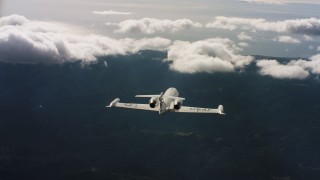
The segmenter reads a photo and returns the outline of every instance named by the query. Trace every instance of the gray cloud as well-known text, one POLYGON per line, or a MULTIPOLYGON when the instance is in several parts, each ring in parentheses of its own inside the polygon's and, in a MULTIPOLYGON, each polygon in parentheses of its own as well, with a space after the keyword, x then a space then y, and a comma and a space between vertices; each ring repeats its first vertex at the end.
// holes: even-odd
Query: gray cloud
POLYGON ((239 0, 241 1, 250 3, 263 4, 274 4, 281 5, 286 3, 284 2, 282 2, 278 0, 279 1, 275 0, 239 0))
POLYGON ((201 27, 203 26, 199 23, 194 22, 188 19, 184 19, 172 20, 164 19, 146 18, 145 18, 137 20, 131 19, 123 21, 117 24, 118 28, 115 32, 120 33, 135 33, 152 34, 158 32, 175 32, 184 29, 186 29, 194 27, 201 27))
POLYGON ((293 3, 310 4, 320 4, 320 2, 317 0, 303 0, 305 1, 297 0, 239 0, 241 1, 250 3, 265 4, 273 4, 280 5, 293 3))
POLYGON ((135 13, 129 12, 124 12, 112 10, 108 10, 106 11, 95 11, 91 12, 94 14, 101 15, 130 15, 135 13))
POLYGON ((209 73, 222 72, 232 72, 236 69, 242 69, 253 61, 253 57, 249 56, 243 56, 236 54, 240 49, 234 45, 234 43, 228 39, 215 38, 213 39, 208 39, 191 43, 192 42, 180 41, 175 41, 172 46, 169 47, 168 53, 168 57, 167 61, 171 62, 170 67, 173 70, 184 73, 194 73, 205 72, 209 73))
POLYGON ((249 44, 245 42, 241 42, 237 44, 241 47, 248 47, 249 45, 249 44))
POLYGON ((69 27, 65 25, 57 23, 42 22, 36 21, 31 21, 22 16, 12 15, 0 19, 0 61, 4 62, 19 63, 60 63, 64 61, 75 61, 80 60, 83 62, 91 62, 96 60, 100 56, 133 53, 146 49, 159 50, 165 50, 171 43, 170 39, 161 38, 161 37, 137 39, 128 38, 122 39, 114 39, 104 36, 92 34, 91 35, 85 34, 80 31, 76 32, 72 29, 82 29, 78 27, 69 27))
POLYGON ((3 5, 2 0, 0 0, 0 18, 2 15, 2 11, 3 5))
POLYGON ((280 21, 268 21, 264 19, 258 19, 242 18, 232 17, 216 16, 212 22, 206 24, 206 28, 213 28, 233 30, 240 28, 245 29, 252 29, 262 31, 266 31, 282 33, 292 33, 308 35, 319 36, 320 34, 320 19, 315 18, 303 19, 296 19, 280 21))

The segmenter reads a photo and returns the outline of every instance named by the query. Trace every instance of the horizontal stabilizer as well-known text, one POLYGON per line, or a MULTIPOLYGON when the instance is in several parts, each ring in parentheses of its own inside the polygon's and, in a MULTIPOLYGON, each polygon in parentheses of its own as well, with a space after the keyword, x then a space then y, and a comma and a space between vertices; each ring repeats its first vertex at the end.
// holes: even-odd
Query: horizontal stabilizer
POLYGON ((167 98, 177 100, 185 100, 185 98, 172 96, 164 95, 163 98, 167 98))
POLYGON ((134 96, 137 97, 150 98, 155 97, 156 98, 160 98, 160 97, 159 93, 158 95, 138 95, 134 96))
POLYGON ((167 98, 177 100, 185 100, 185 98, 172 96, 167 95, 163 95, 162 94, 158 95, 136 95, 135 97, 150 98, 158 98, 162 97, 163 98, 167 98))

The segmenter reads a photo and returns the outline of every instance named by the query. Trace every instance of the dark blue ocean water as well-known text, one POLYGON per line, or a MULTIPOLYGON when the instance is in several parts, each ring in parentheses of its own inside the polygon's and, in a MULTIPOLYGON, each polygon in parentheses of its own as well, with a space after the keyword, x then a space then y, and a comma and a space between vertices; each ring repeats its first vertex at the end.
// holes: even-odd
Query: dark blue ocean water
POLYGON ((320 179, 320 173, 320 102, 320 82, 315 76, 305 80, 279 80, 259 75, 254 66, 241 73, 196 74, 192 75, 182 74, 169 70, 169 65, 153 58, 166 58, 166 53, 146 51, 133 55, 100 58, 98 63, 84 66, 79 63, 69 63, 61 65, 44 65, 0 64, 0 180, 43 179, 75 179, 79 180, 106 179, 205 179, 234 180, 251 180, 266 179, 281 180, 320 179), (181 96, 186 98, 184 105, 206 107, 216 107, 223 103, 227 116, 213 115, 177 114, 172 113, 160 116, 155 112, 138 111, 122 109, 108 109, 104 107, 117 96, 124 102, 148 103, 148 99, 138 99, 133 97, 137 94, 156 94, 170 87, 177 87, 181 96))

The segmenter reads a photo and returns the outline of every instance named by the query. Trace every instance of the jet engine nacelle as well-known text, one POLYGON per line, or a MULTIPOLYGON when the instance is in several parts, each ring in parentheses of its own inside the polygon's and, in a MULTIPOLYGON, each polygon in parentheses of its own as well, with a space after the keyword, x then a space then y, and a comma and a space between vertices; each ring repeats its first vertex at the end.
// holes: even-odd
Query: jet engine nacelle
POLYGON ((149 102, 149 106, 152 108, 155 108, 159 101, 159 99, 154 97, 152 97, 149 102))
POLYGON ((181 100, 175 100, 174 103, 174 108, 175 110, 179 110, 181 107, 183 101, 181 100))

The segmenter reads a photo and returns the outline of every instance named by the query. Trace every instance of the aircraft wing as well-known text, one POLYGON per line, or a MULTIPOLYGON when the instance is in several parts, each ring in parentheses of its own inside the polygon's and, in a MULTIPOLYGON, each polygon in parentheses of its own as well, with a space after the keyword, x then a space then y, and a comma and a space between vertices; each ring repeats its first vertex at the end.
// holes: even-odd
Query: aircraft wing
POLYGON ((152 108, 148 105, 150 104, 144 104, 128 103, 120 103, 120 99, 118 98, 117 98, 111 102, 109 106, 106 107, 117 107, 126 108, 135 109, 144 110, 155 111, 159 111, 159 108, 158 107, 154 108, 152 108))
POLYGON ((224 114, 223 110, 223 106, 221 105, 219 105, 217 109, 206 108, 196 107, 182 106, 179 110, 175 110, 175 112, 186 113, 213 113, 224 114))

